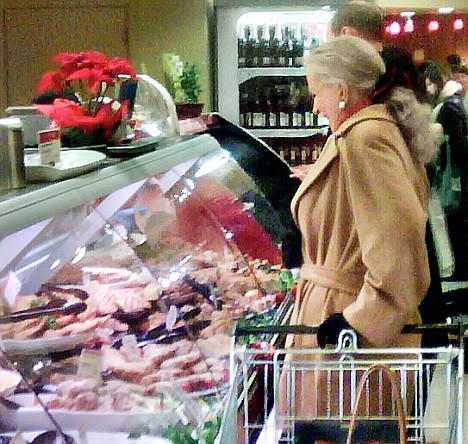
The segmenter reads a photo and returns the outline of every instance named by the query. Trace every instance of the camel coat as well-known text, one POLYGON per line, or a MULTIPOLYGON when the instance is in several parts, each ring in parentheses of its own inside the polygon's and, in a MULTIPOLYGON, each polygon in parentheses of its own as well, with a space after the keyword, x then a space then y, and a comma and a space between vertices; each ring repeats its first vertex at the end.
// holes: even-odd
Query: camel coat
MULTIPOLYGON (((429 286, 429 270, 425 241, 426 211, 429 189, 424 167, 414 162, 394 120, 383 105, 372 105, 360 111, 343 123, 328 140, 319 158, 303 181, 292 202, 292 214, 301 231, 304 262, 301 271, 296 301, 291 323, 317 326, 332 313, 341 312, 360 337, 360 346, 370 347, 419 346, 419 337, 415 335, 403 335, 399 332, 405 324, 420 322, 418 307, 429 286)), ((288 346, 303 348, 317 348, 315 336, 298 335, 288 339, 288 346)), ((309 406, 317 388, 310 387, 310 381, 296 382, 297 395, 309 406)))

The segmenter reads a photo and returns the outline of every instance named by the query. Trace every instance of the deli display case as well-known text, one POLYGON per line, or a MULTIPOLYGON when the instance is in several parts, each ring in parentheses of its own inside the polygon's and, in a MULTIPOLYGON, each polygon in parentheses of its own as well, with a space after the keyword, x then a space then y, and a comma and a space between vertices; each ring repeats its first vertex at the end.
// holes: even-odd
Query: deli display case
MULTIPOLYGON (((182 443, 185 435, 216 436, 229 387, 229 352, 233 343, 230 334, 236 321, 252 315, 285 316, 282 249, 284 220, 255 181, 252 171, 246 172, 234 154, 236 150, 227 151, 209 131, 204 134, 161 141, 155 151, 122 161, 104 162, 98 171, 52 184, 38 183, 24 189, 4 191, 0 196, 0 288, 1 302, 0 331, 1 361, 7 371, 20 373, 21 378, 14 391, 0 394, 0 433, 11 436, 16 432, 69 434, 77 442, 122 442, 145 435, 182 443)), ((27 436, 26 442, 36 442, 27 436)))

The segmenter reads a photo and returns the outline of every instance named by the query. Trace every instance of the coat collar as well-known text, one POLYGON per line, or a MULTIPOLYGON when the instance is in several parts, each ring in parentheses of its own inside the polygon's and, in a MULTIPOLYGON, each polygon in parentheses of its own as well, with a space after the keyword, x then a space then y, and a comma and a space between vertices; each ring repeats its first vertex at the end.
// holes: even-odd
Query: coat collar
POLYGON ((395 122, 387 110, 386 105, 382 104, 376 104, 367 107, 358 112, 342 123, 336 132, 330 136, 323 150, 316 163, 311 168, 309 173, 304 179, 297 192, 292 204, 294 206, 300 198, 305 192, 327 168, 332 161, 339 155, 338 140, 342 137, 354 126, 361 122, 368 120, 385 120, 395 122))
POLYGON ((338 129, 334 134, 339 138, 348 132, 352 127, 361 122, 368 120, 387 120, 393 122, 395 122, 394 118, 390 115, 385 104, 374 104, 376 105, 371 105, 364 108, 349 118, 344 122, 341 125, 338 129))

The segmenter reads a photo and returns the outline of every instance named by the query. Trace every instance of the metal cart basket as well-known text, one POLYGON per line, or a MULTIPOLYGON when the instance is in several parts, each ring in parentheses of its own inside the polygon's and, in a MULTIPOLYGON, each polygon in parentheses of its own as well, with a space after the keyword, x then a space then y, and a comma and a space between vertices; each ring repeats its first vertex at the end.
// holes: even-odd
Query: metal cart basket
MULTIPOLYGON (((268 347, 245 347, 233 351, 231 358, 231 376, 232 398, 225 415, 226 427, 230 429, 222 439, 222 444, 268 444, 281 443, 312 444, 316 442, 345 442, 349 424, 356 401, 356 389, 363 372, 377 363, 389 368, 396 374, 404 410, 404 419, 409 443, 463 444, 462 422, 463 414, 463 349, 451 346, 427 349, 359 349, 355 334, 351 331, 344 331, 340 336, 338 347, 334 349, 291 349, 273 350, 268 347), (332 439, 328 434, 336 430, 344 436, 343 440, 332 439), (315 384, 314 396, 310 396, 307 384, 315 384)), ((355 432, 352 442, 399 442, 397 414, 394 400, 388 398, 388 382, 382 372, 377 371, 373 379, 366 382, 363 389, 357 421, 371 434, 375 430, 375 437, 360 440, 355 432), (395 431, 397 435, 387 441, 385 435, 395 431)))

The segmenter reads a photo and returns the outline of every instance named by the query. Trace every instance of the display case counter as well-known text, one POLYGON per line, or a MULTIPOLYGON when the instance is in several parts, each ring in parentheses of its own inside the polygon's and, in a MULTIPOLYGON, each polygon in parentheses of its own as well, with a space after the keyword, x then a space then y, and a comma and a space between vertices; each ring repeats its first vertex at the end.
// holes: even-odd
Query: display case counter
POLYGON ((228 357, 232 343, 230 334, 236 321, 254 313, 285 313, 281 284, 283 220, 251 171, 247 171, 213 134, 204 134, 174 139, 158 146, 156 151, 118 162, 114 159, 95 172, 52 184, 36 184, 21 190, 7 192, 0 197, 0 289, 1 303, 0 330, 1 360, 20 371, 23 380, 8 399, 20 405, 18 409, 1 408, 0 432, 22 431, 45 431, 55 428, 84 432, 128 435, 184 436, 190 426, 200 433, 215 433, 229 384, 228 357))

